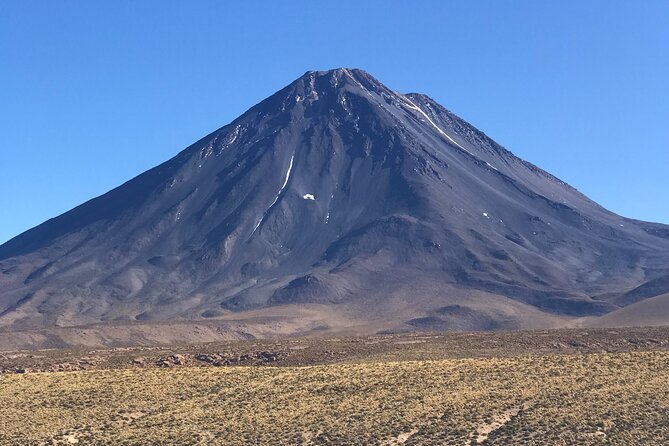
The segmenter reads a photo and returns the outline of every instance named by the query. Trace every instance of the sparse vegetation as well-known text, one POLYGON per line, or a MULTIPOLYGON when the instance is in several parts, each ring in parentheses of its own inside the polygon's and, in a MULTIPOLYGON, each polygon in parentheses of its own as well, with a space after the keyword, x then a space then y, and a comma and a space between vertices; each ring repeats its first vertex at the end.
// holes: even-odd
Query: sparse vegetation
POLYGON ((575 355, 547 355, 492 358, 334 364, 304 367, 179 367, 0 375, 0 443, 5 444, 246 444, 469 445, 476 444, 583 445, 614 444, 634 445, 667 444, 669 437, 669 352, 653 351, 575 355))

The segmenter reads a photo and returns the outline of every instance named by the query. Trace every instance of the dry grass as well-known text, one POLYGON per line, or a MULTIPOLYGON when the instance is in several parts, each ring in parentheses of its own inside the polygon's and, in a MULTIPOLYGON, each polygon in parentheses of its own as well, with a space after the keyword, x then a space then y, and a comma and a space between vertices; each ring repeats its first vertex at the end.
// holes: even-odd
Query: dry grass
POLYGON ((583 355, 341 364, 306 367, 282 367, 192 368, 93 371, 0 376, 0 444, 257 444, 405 444, 464 445, 475 444, 601 444, 648 445, 669 443, 669 352, 636 352, 583 355))

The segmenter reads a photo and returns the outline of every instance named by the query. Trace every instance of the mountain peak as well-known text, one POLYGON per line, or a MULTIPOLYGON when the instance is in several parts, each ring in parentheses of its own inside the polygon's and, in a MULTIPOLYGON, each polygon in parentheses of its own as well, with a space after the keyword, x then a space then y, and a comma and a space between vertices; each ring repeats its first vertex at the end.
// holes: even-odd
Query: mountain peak
POLYGON ((312 95, 334 90, 340 90, 348 86, 350 89, 356 89, 373 91, 388 90, 383 84, 364 70, 356 68, 335 68, 335 69, 316 71, 307 71, 292 84, 303 87, 305 92, 312 95))
POLYGON ((300 78, 303 79, 309 79, 313 77, 333 79, 339 80, 343 77, 349 77, 353 79, 365 79, 374 78, 364 70, 357 68, 351 68, 342 67, 326 70, 310 70, 304 73, 300 78))

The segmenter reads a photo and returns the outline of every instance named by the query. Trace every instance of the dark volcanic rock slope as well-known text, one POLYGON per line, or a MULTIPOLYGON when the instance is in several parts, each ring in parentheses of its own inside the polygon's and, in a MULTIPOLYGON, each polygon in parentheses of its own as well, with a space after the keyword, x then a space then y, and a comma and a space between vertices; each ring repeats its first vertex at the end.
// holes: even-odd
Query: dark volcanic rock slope
MULTIPOLYGON (((607 211, 555 177, 518 158, 425 95, 394 93, 364 71, 341 69, 326 72, 310 72, 170 160, 103 195, 22 234, 0 246, 0 325, 18 327, 70 325, 117 319, 160 320, 217 316, 223 312, 294 303, 327 303, 374 302, 394 294, 400 283, 416 290, 400 297, 410 304, 413 298, 439 301, 439 296, 420 294, 426 283, 451 288, 484 290, 516 300, 549 313, 573 316, 600 314, 669 290, 669 227, 626 219, 607 211)), ((441 324, 462 316, 472 322, 463 328, 498 328, 494 316, 473 314, 470 308, 446 306, 421 319, 441 324)))

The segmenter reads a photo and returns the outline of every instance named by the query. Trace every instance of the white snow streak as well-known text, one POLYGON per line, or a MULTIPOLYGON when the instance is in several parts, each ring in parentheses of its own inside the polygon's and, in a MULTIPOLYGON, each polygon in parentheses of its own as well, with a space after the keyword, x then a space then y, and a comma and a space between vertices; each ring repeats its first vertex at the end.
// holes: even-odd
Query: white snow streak
POLYGON ((488 214, 489 213, 483 212, 483 214, 482 212, 483 216, 489 219, 490 218, 488 214))
POLYGON ((251 235, 252 236, 259 227, 263 221, 266 216, 268 211, 277 203, 281 194, 285 188, 288 183, 291 173, 293 166, 294 154, 292 154, 287 173, 286 174, 285 179, 277 195, 274 200, 264 213, 254 228, 251 235))
POLYGON ((404 98, 411 105, 405 104, 406 106, 417 111, 442 135, 446 138, 453 144, 459 148, 473 156, 473 154, 469 151, 463 147, 454 140, 439 127, 433 121, 424 111, 409 99, 408 97, 404 96, 404 98))
MULTIPOLYGON (((435 123, 429 116, 427 113, 426 113, 412 101, 407 96, 401 95, 409 104, 403 104, 411 109, 418 111, 427 121, 430 124, 443 136, 454 145, 470 155, 475 158, 480 159, 474 155, 474 154, 459 144, 439 127, 435 123)), ((485 164, 495 170, 498 170, 488 162, 485 164)))
POLYGON ((253 235, 258 228, 262 222, 264 218, 264 214, 259 221, 258 221, 253 230, 251 236, 253 235))
MULTIPOLYGON (((293 165, 294 159, 294 154, 293 154, 290 161, 288 170, 286 174, 284 182, 279 192, 279 194, 281 193, 286 186, 289 180, 293 165)), ((273 203, 274 205, 278 199, 279 197, 278 194, 273 203)))

